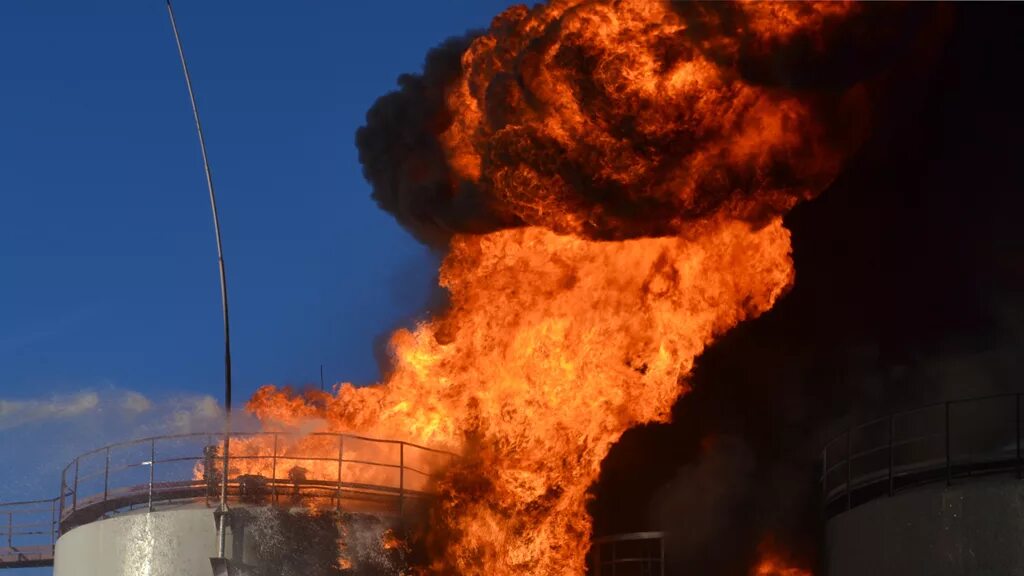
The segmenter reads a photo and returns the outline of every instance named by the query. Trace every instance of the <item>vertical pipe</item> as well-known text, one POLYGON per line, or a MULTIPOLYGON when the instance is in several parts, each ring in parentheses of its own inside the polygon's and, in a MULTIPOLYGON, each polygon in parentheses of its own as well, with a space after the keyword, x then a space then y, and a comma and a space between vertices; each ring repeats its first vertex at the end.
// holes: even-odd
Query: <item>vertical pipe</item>
POLYGON ((950 402, 945 402, 945 447, 946 469, 946 476, 947 486, 951 485, 952 475, 951 447, 950 434, 950 402))
POLYGON ((405 444, 403 441, 400 445, 400 517, 404 519, 404 448, 405 444))
POLYGON ((894 488, 894 416, 890 414, 889 421, 888 450, 888 490, 889 496, 893 496, 895 491, 894 488))
POLYGON ((341 507, 342 489, 342 471, 343 461, 344 435, 339 435, 339 449, 338 456, 337 479, 337 494, 336 498, 337 508, 340 512, 341 507))
POLYGON ((59 505, 59 511, 58 520, 62 520, 64 513, 65 500, 67 489, 66 481, 66 477, 67 467, 62 470, 61 479, 61 486, 59 498, 60 498, 59 505))
POLYGON ((850 510, 852 506, 852 488, 851 484, 852 478, 852 428, 847 430, 846 474, 846 481, 845 485, 846 499, 846 509, 850 510))
POLYGON ((77 497, 78 487, 79 465, 79 458, 75 458, 75 467, 74 484, 72 494, 72 512, 77 511, 77 497))
POLYGON ((105 452, 105 459, 104 482, 104 489, 103 498, 104 502, 108 499, 109 489, 109 477, 110 455, 110 447, 108 446, 105 452))
POLYGON ((228 480, 232 401, 229 314, 227 292, 226 269, 223 251, 219 219, 212 176, 194 92, 181 40, 177 28, 171 1, 167 0, 166 4, 189 95, 199 142, 211 207, 218 257, 224 336, 225 382, 225 415, 223 464, 224 474, 221 489, 220 505, 221 519, 218 526, 218 555, 223 559, 226 540, 225 516, 228 511, 227 502, 227 484, 228 480))
POLYGON ((155 439, 151 439, 151 448, 150 468, 148 492, 148 511, 153 513, 153 492, 154 480, 155 458, 155 439))
POLYGON ((207 483, 205 494, 206 506, 209 507, 210 502, 211 482, 216 481, 216 471, 211 469, 212 460, 208 455, 209 448, 213 446, 213 438, 212 434, 207 434, 207 441, 203 452, 204 472, 207 483))
POLYGON ((823 502, 827 502, 828 490, 827 491, 828 461, 827 457, 828 451, 828 444, 826 444, 822 451, 822 467, 821 482, 822 498, 823 502))
POLYGON ((617 568, 617 543, 614 541, 610 543, 611 557, 610 565, 611 567, 611 576, 616 576, 617 568))
POLYGON ((823 520, 826 516, 829 502, 828 479, 828 450, 830 443, 826 443, 822 451, 822 465, 821 488, 821 511, 823 520))
POLYGON ((276 470, 278 446, 278 433, 274 431, 273 436, 272 471, 271 485, 272 487, 272 499, 274 504, 276 505, 278 500, 277 493, 277 485, 276 470))
POLYGON ((54 499, 51 503, 51 546, 54 546, 58 534, 59 528, 59 519, 56 514, 57 508, 57 503, 54 499))
POLYGON ((1016 466, 1017 478, 1021 480, 1021 401, 1021 394, 1017 393, 1015 396, 1016 420, 1015 430, 1016 444, 1016 466))
POLYGON ((664 539, 665 537, 663 533, 659 539, 660 557, 660 575, 664 576, 666 568, 665 565, 665 546, 664 539))

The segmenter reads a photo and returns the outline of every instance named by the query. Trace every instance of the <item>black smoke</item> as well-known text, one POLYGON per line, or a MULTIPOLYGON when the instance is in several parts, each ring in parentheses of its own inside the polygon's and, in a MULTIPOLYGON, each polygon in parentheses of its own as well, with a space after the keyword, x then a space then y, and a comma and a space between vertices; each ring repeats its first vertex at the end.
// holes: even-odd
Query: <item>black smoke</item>
POLYGON ((380 208, 388 212, 417 239, 430 246, 444 246, 453 231, 492 229, 495 225, 477 216, 488 212, 476 205, 477 198, 466 194, 456 196, 453 192, 453 178, 438 137, 451 120, 445 104, 445 88, 461 75, 460 59, 467 46, 479 34, 469 33, 463 37, 451 38, 429 52, 426 58, 422 74, 404 74, 398 78, 399 89, 379 98, 367 113, 367 124, 356 132, 356 142, 364 175, 373 187, 372 196, 380 208))
POLYGON ((820 44, 808 33, 767 45, 753 41, 742 11, 731 4, 671 4, 689 25, 681 31, 654 23, 645 49, 665 77, 681 63, 711 58, 720 66, 717 74, 705 75, 699 88, 652 94, 624 89, 617 80, 634 71, 617 46, 575 31, 573 14, 601 5, 612 11, 614 2, 581 3, 535 31, 530 10, 514 7, 496 20, 487 37, 498 46, 467 73, 459 61, 477 33, 451 39, 428 53, 422 74, 401 75, 398 90, 378 99, 355 137, 360 159, 377 203, 422 242, 442 249, 453 233, 484 233, 515 226, 538 225, 602 240, 678 235, 695 222, 723 212, 757 225, 786 212, 797 201, 817 195, 832 180, 838 166, 859 141, 867 111, 864 91, 847 92, 884 68, 901 36, 881 33, 880 23, 904 25, 904 11, 887 6, 863 8, 846 25, 844 17, 828 20, 820 34, 843 39, 820 44), (478 103, 482 119, 467 139, 480 164, 480 174, 473 177, 454 169, 441 137, 455 120, 445 94, 469 72, 469 86, 482 94, 478 103), (548 124, 558 124, 566 102, 578 106, 582 120, 571 120, 569 142, 548 124), (757 153, 727 153, 758 137, 752 126, 765 126, 757 153), (723 45, 708 39, 734 39, 723 45))
MULTIPOLYGON (((1023 389, 1024 231, 1021 225, 1024 183, 1018 159, 1024 157, 1024 93, 1015 71, 1024 59, 1024 9, 1011 5, 946 4, 945 30, 929 44, 901 41, 912 50, 910 61, 879 85, 874 125, 868 140, 830 188, 815 200, 796 207, 784 221, 792 231, 797 278, 794 289, 762 318, 738 326, 699 357, 690 392, 675 405, 672 425, 646 427, 628 432, 605 461, 592 510, 598 535, 660 527, 672 530, 712 518, 727 525, 717 546, 732 550, 731 557, 703 556, 687 567, 692 573, 743 576, 764 533, 771 532, 782 547, 811 562, 821 558, 823 526, 817 483, 822 442, 848 424, 928 402, 1023 389), (734 499, 695 516, 671 512, 671 500, 652 498, 680 481, 680 470, 709 470, 716 455, 701 448, 706 438, 732 436, 748 448, 754 465, 737 484, 734 470, 719 466, 724 485, 745 486, 734 499)), ((907 8, 919 19, 936 5, 914 5, 907 8)))
MULTIPOLYGON (((1017 71, 1024 60, 1024 8, 1008 5, 866 4, 859 18, 837 23, 824 46, 809 36, 782 46, 744 45, 735 63, 748 82, 832 96, 860 85, 871 101, 870 129, 861 148, 819 198, 796 207, 784 221, 793 234, 796 285, 772 311, 729 332, 698 359, 691 392, 676 404, 671 425, 648 426, 628 432, 605 461, 591 508, 597 535, 663 528, 685 536, 673 545, 691 573, 745 576, 761 540, 769 532, 782 547, 813 564, 821 555, 822 520, 817 488, 819 449, 829 435, 853 422, 922 403, 982 393, 1022 389, 1024 338, 1024 227, 1020 226, 1024 185, 1018 163, 1024 156, 1024 99, 1017 71)), ((474 35, 450 41, 429 55, 423 75, 402 76, 400 90, 377 101, 356 141, 377 202, 424 243, 442 247, 453 232, 482 232, 520 223, 498 215, 486 194, 454 192, 456 184, 436 137, 451 120, 443 102, 444 87, 458 78, 460 55, 474 35)), ((730 4, 673 4, 684 15, 696 10, 718 11, 722 27, 691 30, 691 34, 729 34, 742 25, 730 4)))

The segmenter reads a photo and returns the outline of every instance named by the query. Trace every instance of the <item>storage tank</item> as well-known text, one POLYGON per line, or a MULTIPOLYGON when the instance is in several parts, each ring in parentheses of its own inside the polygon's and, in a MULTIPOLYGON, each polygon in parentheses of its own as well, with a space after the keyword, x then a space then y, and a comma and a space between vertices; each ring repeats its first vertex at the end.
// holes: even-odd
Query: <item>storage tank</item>
POLYGON ((408 443, 342 434, 287 435, 264 432, 231 439, 227 489, 229 506, 224 558, 219 558, 217 531, 222 470, 219 435, 207 434, 155 437, 104 447, 76 458, 63 472, 61 495, 55 503, 56 539, 53 556, 54 576, 206 576, 223 574, 316 576, 370 567, 394 572, 406 562, 410 547, 401 541, 408 528, 422 518, 433 497, 432 478, 452 461, 452 454, 408 443))
POLYGON ((1024 495, 1020 393, 940 403, 888 416, 851 428, 824 448, 822 484, 826 519, 827 576, 904 576, 912 573, 933 576, 1024 575, 1024 495))

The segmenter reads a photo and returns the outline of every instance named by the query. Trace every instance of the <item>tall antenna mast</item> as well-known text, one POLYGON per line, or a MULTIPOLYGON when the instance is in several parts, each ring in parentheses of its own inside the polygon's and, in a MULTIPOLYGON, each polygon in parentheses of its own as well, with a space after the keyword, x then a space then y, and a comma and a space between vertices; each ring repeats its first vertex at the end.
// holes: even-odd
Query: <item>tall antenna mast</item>
POLYGON ((223 460, 222 462, 223 474, 221 482, 218 529, 218 556, 225 559, 226 523, 228 519, 227 492, 232 400, 230 338, 227 285, 219 219, 211 170, 197 104, 185 55, 170 0, 166 0, 166 5, 178 51, 191 104, 200 147, 211 207, 218 255, 224 336, 225 385, 224 389, 225 415, 223 460))

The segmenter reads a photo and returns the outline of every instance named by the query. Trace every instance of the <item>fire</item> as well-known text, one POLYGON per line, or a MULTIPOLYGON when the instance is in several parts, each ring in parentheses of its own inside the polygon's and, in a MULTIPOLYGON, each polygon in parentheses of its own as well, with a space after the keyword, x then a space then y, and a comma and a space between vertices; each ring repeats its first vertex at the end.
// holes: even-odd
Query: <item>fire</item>
POLYGON ((561 235, 535 227, 457 238, 441 270, 441 282, 451 291, 452 307, 444 317, 392 336, 396 367, 387 383, 366 389, 345 385, 320 408, 308 403, 289 410, 299 399, 266 387, 250 403, 249 408, 268 421, 287 424, 313 417, 322 418, 331 428, 406 439, 462 452, 471 451, 466 467, 445 480, 445 520, 457 534, 447 558, 460 574, 553 574, 582 573, 591 525, 585 509, 587 487, 597 478, 601 461, 624 430, 639 423, 665 419, 695 358, 711 339, 742 320, 767 310, 792 281, 788 233, 777 219, 759 230, 737 221, 710 222, 691 237, 651 238, 608 243, 561 235), (465 498, 467 477, 472 479, 475 498, 465 498))
POLYGON ((761 544, 761 551, 760 558, 757 565, 751 572, 751 576, 814 576, 811 571, 794 566, 792 562, 787 561, 783 556, 775 551, 771 539, 761 544))
POLYGON ((811 572, 800 568, 790 567, 778 559, 770 557, 761 560, 754 571, 752 572, 752 576, 814 576, 811 572))
MULTIPOLYGON (((452 297, 448 311, 390 338, 394 366, 383 382, 370 388, 341 384, 330 394, 298 394, 267 386, 247 406, 270 428, 293 428, 320 421, 322 429, 406 440, 464 455, 439 481, 445 549, 432 568, 438 572, 485 576, 583 574, 592 524, 586 512, 587 492, 610 448, 630 426, 666 420, 699 355, 713 340, 740 322, 766 312, 794 281, 789 235, 781 216, 800 200, 814 196, 833 179, 842 157, 817 117, 817 103, 796 94, 745 82, 735 67, 740 38, 731 34, 711 39, 695 31, 722 27, 713 11, 698 12, 691 21, 674 7, 648 0, 592 1, 555 0, 546 6, 510 8, 464 50, 458 74, 448 82, 417 137, 387 140, 398 149, 371 158, 376 131, 412 130, 408 121, 391 124, 383 110, 371 111, 370 125, 358 138, 377 200, 422 237, 445 237, 446 254, 439 278, 452 297), (437 153, 424 160, 405 148, 423 140, 437 153), (439 175, 445 190, 406 184, 439 175)), ((843 9, 769 11, 743 3, 756 37, 785 38, 783 31, 814 25, 843 9)), ((265 450, 251 442, 239 442, 240 452, 265 450)), ((310 470, 310 477, 334 478, 335 471, 310 470)))

